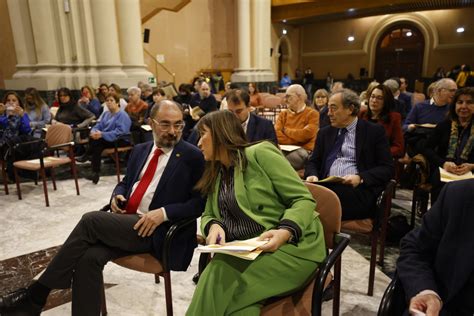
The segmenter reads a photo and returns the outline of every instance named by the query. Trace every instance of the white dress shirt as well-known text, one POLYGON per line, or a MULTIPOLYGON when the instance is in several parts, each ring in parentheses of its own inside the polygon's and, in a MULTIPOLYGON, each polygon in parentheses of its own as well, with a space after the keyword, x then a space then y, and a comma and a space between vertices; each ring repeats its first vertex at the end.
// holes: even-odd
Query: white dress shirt
MULTIPOLYGON (((145 193, 142 198, 137 210, 137 214, 144 214, 149 211, 149 207, 160 180, 174 148, 159 148, 164 152, 160 155, 155 173, 145 193)), ((146 170, 155 151, 158 147, 154 144, 141 171, 138 180, 134 184, 132 188, 131 197, 143 176, 146 170)), ((163 207, 163 213, 165 221, 168 220, 165 209, 163 207)))

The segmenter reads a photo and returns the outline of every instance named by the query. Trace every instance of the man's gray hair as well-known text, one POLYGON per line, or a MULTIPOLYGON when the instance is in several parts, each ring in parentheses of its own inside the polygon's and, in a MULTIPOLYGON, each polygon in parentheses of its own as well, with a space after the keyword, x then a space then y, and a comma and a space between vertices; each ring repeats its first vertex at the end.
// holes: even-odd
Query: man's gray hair
POLYGON ((439 80, 435 83, 434 89, 437 90, 448 88, 449 85, 452 84, 456 84, 455 81, 450 78, 443 78, 439 80))
POLYGON ((129 87, 127 90, 127 92, 128 94, 133 93, 139 93, 137 94, 141 95, 141 90, 140 88, 136 86, 131 86, 133 87, 129 87))
POLYGON ((303 102, 306 101, 307 97, 307 95, 306 91, 303 87, 302 85, 298 84, 291 84, 287 89, 287 91, 290 90, 294 92, 297 96, 303 100, 303 102))
POLYGON ((153 87, 150 85, 146 83, 144 85, 143 83, 142 90, 144 91, 153 92, 153 87))
POLYGON ((348 108, 350 108, 350 106, 353 106, 353 110, 351 114, 351 115, 356 117, 359 112, 360 108, 360 99, 356 92, 352 90, 345 88, 333 92, 332 94, 331 92, 330 98, 335 95, 337 94, 341 94, 342 101, 343 107, 348 108))
POLYGON ((383 85, 387 86, 391 91, 393 95, 394 94, 399 90, 399 85, 397 81, 393 79, 388 79, 384 81, 383 85))
POLYGON ((161 101, 154 105, 153 106, 150 112, 150 118, 156 118, 157 114, 162 107, 167 107, 167 106, 171 107, 175 109, 181 113, 183 113, 181 106, 176 102, 172 100, 161 100, 161 101))

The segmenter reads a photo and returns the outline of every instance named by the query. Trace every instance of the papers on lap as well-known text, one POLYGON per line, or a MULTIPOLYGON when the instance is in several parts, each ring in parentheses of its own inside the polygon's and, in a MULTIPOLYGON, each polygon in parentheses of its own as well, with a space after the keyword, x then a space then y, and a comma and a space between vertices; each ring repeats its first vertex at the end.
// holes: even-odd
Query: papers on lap
POLYGON ((336 183, 343 182, 344 180, 344 178, 335 176, 328 176, 330 177, 316 181, 308 181, 306 182, 315 183, 336 183))
POLYGON ((295 150, 297 150, 301 148, 301 146, 293 145, 279 145, 281 150, 287 152, 291 152, 295 150))
POLYGON ((415 124, 415 126, 425 128, 435 128, 436 126, 436 124, 426 123, 422 124, 415 124))
POLYGON ((237 257, 242 259, 249 260, 255 260, 262 251, 256 249, 259 247, 267 243, 268 240, 257 241, 258 237, 246 240, 238 240, 226 243, 225 245, 218 245, 218 244, 203 246, 199 246, 197 249, 198 252, 205 253, 220 253, 229 255, 237 257))
POLYGON ((151 131, 152 129, 150 125, 141 125, 141 128, 146 131, 151 131))
POLYGON ((440 181, 443 182, 448 182, 461 180, 468 179, 474 179, 472 172, 468 172, 462 175, 457 175, 449 172, 440 167, 439 166, 440 177, 440 181))

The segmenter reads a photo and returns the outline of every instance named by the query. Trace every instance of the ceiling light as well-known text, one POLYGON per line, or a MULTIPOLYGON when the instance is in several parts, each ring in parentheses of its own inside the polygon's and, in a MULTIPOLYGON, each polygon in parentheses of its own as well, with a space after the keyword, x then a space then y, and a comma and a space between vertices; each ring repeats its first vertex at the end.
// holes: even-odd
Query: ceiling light
POLYGON ((354 36, 350 36, 346 39, 350 42, 352 42, 356 39, 355 38, 354 36))
POLYGON ((406 34, 407 37, 411 37, 413 35, 411 31, 408 31, 406 34))
POLYGON ((285 19, 283 19, 282 22, 285 23, 288 21, 285 19))
POLYGON ((285 29, 283 29, 282 32, 283 35, 286 35, 287 34, 287 30, 285 29))
POLYGON ((457 33, 463 33, 465 31, 464 27, 458 27, 456 30, 457 33))
POLYGON ((354 8, 349 8, 347 11, 350 13, 354 12, 356 9, 354 8))

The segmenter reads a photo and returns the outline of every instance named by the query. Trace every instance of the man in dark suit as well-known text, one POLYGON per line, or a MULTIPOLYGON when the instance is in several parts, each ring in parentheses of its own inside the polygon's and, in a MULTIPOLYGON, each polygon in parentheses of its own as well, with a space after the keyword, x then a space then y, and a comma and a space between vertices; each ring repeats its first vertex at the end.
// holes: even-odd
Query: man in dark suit
POLYGON ((445 185, 437 201, 429 211, 424 215, 422 225, 405 236, 401 241, 400 256, 397 263, 397 272, 409 303, 409 311, 417 310, 430 315, 474 315, 474 230, 474 200, 471 195, 474 190, 474 179, 452 182, 445 185))
MULTIPOLYGON (((56 288, 69 288, 72 280, 72 315, 99 315, 101 303, 102 271, 104 266, 108 261, 131 254, 150 252, 160 261, 164 237, 172 223, 180 219, 200 216, 204 207, 204 200, 193 188, 202 175, 205 161, 199 149, 179 139, 184 126, 182 111, 175 102, 166 100, 161 102, 152 109, 150 117, 154 141, 138 145, 134 149, 130 157, 126 175, 114 190, 110 203, 112 213, 96 211, 84 214, 82 218, 40 278, 27 289, 0 298, 0 307, 5 314, 38 315, 45 303, 51 289, 56 288)), ((196 228, 194 226, 181 233, 175 242, 170 260, 171 270, 186 270, 191 260, 196 243, 196 228)))
MULTIPOLYGON (((226 96, 227 104, 227 109, 236 115, 240 121, 246 133, 249 142, 254 142, 264 140, 270 141, 276 145, 278 144, 276 133, 272 122, 264 118, 258 116, 250 112, 250 96, 245 90, 235 89, 229 91, 226 96)), ((200 138, 198 132, 194 129, 187 141, 193 144, 197 144, 200 138)))
POLYGON ((384 128, 380 125, 362 120, 358 120, 357 115, 360 108, 360 102, 356 93, 348 89, 342 89, 331 94, 328 105, 329 109, 328 114, 331 124, 321 129, 318 134, 316 141, 315 148, 308 161, 305 170, 306 180, 312 182, 332 176, 342 177, 344 181, 337 183, 319 183, 334 191, 340 199, 343 211, 342 220, 358 219, 371 217, 373 213, 377 196, 385 187, 393 174, 393 165, 388 142, 386 138, 384 128))

